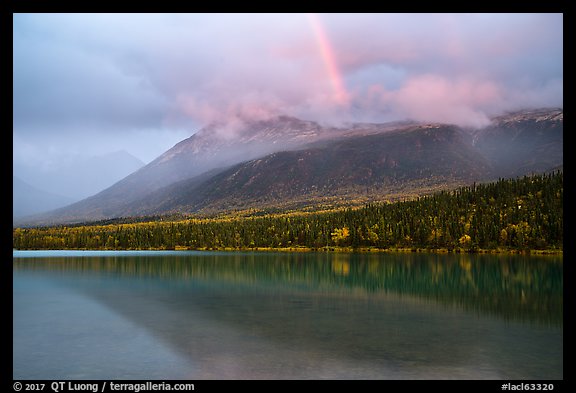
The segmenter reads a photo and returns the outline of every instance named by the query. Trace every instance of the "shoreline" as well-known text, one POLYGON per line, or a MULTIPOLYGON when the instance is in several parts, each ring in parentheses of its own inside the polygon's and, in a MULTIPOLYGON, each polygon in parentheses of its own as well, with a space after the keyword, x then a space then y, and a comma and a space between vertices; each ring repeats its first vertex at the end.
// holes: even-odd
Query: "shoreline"
MULTIPOLYGON (((412 247, 398 247, 391 248, 361 247, 357 248, 349 247, 339 247, 329 246, 317 248, 292 246, 294 247, 252 247, 246 248, 242 247, 238 248, 230 247, 206 248, 193 248, 181 246, 176 246, 172 248, 163 247, 159 248, 99 248, 95 249, 83 248, 74 248, 60 249, 64 251, 242 251, 271 252, 315 252, 338 253, 419 253, 442 254, 483 254, 506 255, 523 255, 554 256, 563 256, 563 249, 548 249, 540 250, 534 249, 526 250, 504 249, 472 249, 456 248, 452 249, 442 248, 436 248, 432 249, 412 247)), ((54 251, 54 249, 13 249, 13 251, 54 251)))

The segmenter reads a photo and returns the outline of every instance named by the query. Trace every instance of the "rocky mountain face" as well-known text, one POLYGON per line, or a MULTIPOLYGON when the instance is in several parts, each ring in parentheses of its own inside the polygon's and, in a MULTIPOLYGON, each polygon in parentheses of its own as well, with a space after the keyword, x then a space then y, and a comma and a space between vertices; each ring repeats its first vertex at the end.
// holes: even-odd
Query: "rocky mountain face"
POLYGON ((394 195, 413 195, 432 189, 452 187, 477 181, 486 181, 561 168, 563 160, 563 109, 515 112, 495 118, 490 126, 476 131, 468 131, 452 125, 406 122, 382 124, 355 124, 339 127, 326 127, 317 123, 284 116, 273 119, 229 125, 211 125, 176 145, 149 164, 99 194, 41 217, 35 217, 35 223, 85 221, 123 216, 205 211, 210 212, 240 208, 281 205, 290 202, 297 202, 297 206, 305 206, 327 197, 342 198, 386 199, 394 195))

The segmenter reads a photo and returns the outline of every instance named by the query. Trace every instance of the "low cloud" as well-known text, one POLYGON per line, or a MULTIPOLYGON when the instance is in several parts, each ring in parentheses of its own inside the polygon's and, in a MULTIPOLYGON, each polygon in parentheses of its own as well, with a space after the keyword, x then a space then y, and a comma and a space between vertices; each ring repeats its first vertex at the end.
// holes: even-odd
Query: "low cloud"
MULTIPOLYGON (((148 133, 156 131, 160 141, 166 135, 189 135, 211 122, 231 122, 230 133, 234 131, 234 124, 246 118, 264 119, 277 114, 286 114, 321 121, 382 121, 408 118, 422 121, 445 122, 474 127, 487 124, 489 117, 507 110, 541 106, 563 106, 563 18, 561 14, 337 14, 319 15, 317 19, 329 45, 321 49, 309 17, 302 14, 146 14, 16 14, 14 18, 13 58, 14 68, 14 134, 30 145, 42 133, 68 133, 70 141, 101 138, 103 144, 126 143, 141 130, 148 133), (346 90, 347 100, 337 99, 335 77, 346 90), (330 49, 335 68, 329 69, 325 51, 330 49)), ((109 152, 122 148, 138 156, 138 151, 150 151, 152 138, 135 138, 130 146, 114 146, 109 152)), ((158 143, 158 155, 168 148, 158 143)))

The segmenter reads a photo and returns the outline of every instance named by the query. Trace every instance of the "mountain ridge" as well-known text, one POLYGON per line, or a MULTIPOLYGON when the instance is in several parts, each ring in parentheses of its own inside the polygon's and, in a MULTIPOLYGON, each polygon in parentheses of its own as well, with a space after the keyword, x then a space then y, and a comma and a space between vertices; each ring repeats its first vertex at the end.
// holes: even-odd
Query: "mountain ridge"
POLYGON ((136 202, 128 214, 157 214, 163 210, 169 212, 202 210, 217 211, 223 205, 241 209, 264 205, 270 206, 300 199, 316 199, 324 197, 344 197, 374 199, 379 196, 388 197, 397 193, 408 184, 413 184, 412 188, 422 190, 448 183, 455 186, 465 184, 470 179, 481 179, 489 169, 488 163, 479 155, 467 147, 465 140, 470 137, 453 127, 416 127, 406 130, 347 138, 306 149, 273 153, 260 158, 236 165, 217 174, 203 182, 194 184, 183 182, 179 189, 175 187, 165 191, 165 198, 160 197, 161 190, 155 194, 156 200, 164 200, 154 210, 138 210, 136 202), (432 155, 436 165, 430 166, 432 155), (438 147, 443 144, 448 146, 443 150, 438 147))
POLYGON ((358 123, 339 128, 322 126, 317 123, 286 116, 238 125, 226 129, 214 124, 180 142, 146 166, 133 173, 101 193, 42 217, 37 217, 37 222, 88 221, 122 216, 179 212, 211 211, 278 204, 301 198, 304 205, 324 196, 338 198, 357 197, 365 192, 367 201, 376 197, 383 199, 401 194, 401 190, 419 192, 443 186, 457 186, 476 181, 487 181, 503 176, 512 177, 562 166, 563 124, 563 110, 555 108, 510 113, 494 118, 492 124, 477 131, 446 124, 406 122, 388 123, 358 123), (141 180, 154 171, 163 180, 151 186, 141 180), (206 160, 205 170, 189 166, 206 160), (178 171, 179 166, 185 168, 183 173, 178 171))

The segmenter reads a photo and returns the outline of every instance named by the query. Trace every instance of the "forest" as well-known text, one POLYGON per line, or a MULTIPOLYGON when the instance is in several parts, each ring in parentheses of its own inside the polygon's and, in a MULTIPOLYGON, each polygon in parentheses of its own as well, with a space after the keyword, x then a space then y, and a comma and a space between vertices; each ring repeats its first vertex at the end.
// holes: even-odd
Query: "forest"
POLYGON ((87 223, 76 225, 13 229, 13 249, 145 250, 150 249, 184 250, 261 249, 311 249, 316 250, 345 249, 362 250, 417 249, 475 252, 481 250, 563 250, 563 172, 558 172, 535 175, 512 179, 500 179, 496 182, 476 184, 451 191, 443 191, 416 199, 390 203, 372 203, 357 207, 324 212, 297 212, 257 215, 245 217, 233 216, 214 218, 160 219, 149 221, 113 220, 107 223, 87 223))

